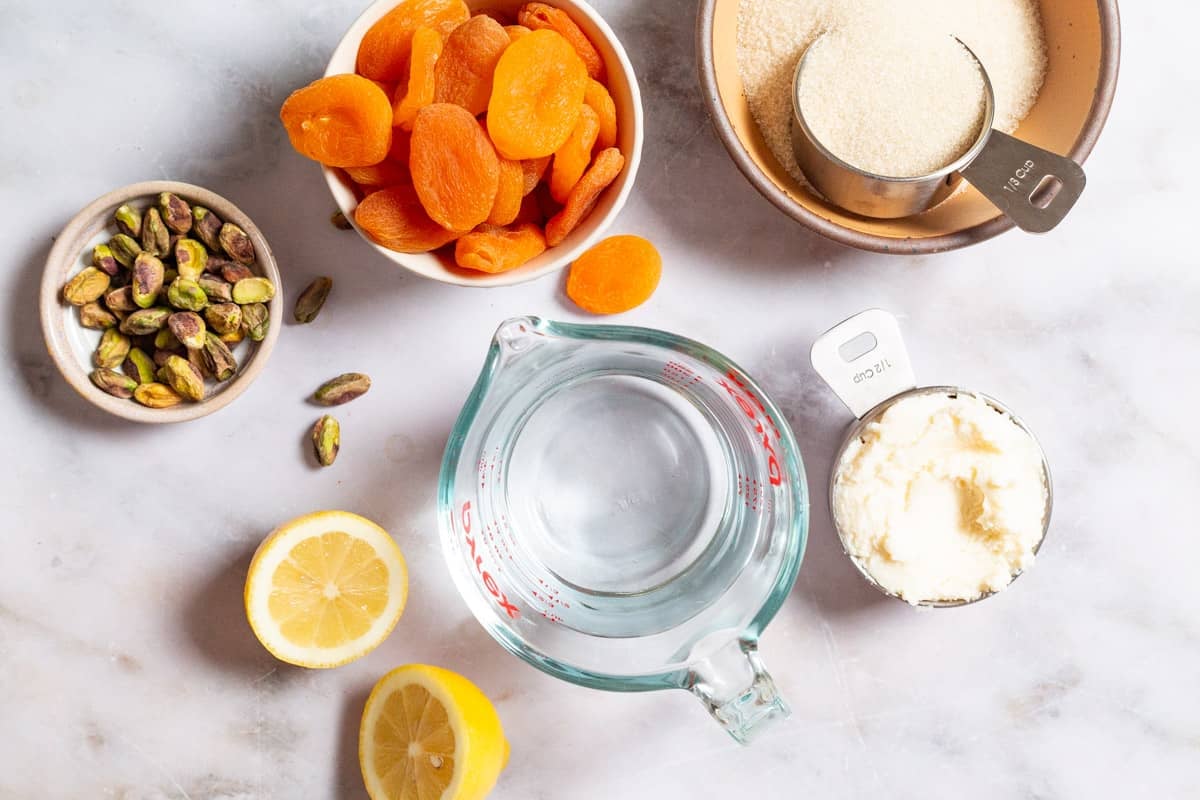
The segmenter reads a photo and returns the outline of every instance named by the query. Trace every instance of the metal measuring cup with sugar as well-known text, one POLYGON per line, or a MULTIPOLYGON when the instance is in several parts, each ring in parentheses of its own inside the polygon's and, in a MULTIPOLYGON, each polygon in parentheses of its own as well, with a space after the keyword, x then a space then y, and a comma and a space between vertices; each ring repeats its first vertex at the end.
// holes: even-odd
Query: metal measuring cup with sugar
POLYGON ((983 79, 985 108, 978 137, 963 155, 940 170, 914 177, 890 177, 863 170, 834 155, 814 134, 801 107, 801 83, 808 60, 825 38, 824 34, 811 43, 798 63, 793 77, 791 135, 795 158, 809 183, 829 201, 853 213, 872 218, 889 219, 908 217, 929 210, 954 193, 964 178, 1019 227, 1028 232, 1045 233, 1057 226, 1076 203, 1087 182, 1080 164, 992 128, 995 111, 995 95, 985 67, 973 51, 959 40, 978 68, 983 79))
MULTIPOLYGON (((844 522, 839 518, 835 496, 840 468, 848 449, 872 423, 877 421, 900 400, 914 396, 937 394, 953 398, 960 395, 977 398, 1027 434, 1040 455, 1045 496, 1041 535, 1032 549, 1035 556, 1040 550, 1049 527, 1053 502, 1053 491, 1050 470, 1040 443, 1026 424, 1001 402, 985 394, 955 386, 918 386, 896 317, 882 309, 872 309, 856 314, 822 334, 812 345, 810 357, 815 370, 855 417, 834 458, 829 485, 829 499, 832 519, 844 552, 867 581, 886 596, 909 602, 882 585, 848 544, 844 522)), ((953 607, 967 605, 992 596, 1001 590, 995 590, 967 599, 927 599, 914 604, 929 607, 953 607)), ((1014 572, 1008 586, 1024 572, 1014 572)))

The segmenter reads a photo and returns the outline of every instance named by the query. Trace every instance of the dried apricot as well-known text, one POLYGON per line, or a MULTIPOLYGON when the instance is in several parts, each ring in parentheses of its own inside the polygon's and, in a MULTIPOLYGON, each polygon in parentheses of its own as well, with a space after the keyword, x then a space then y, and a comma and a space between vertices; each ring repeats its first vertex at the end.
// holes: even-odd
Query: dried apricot
POLYGON ((596 48, 587 36, 564 10, 539 2, 530 2, 522 6, 518 12, 518 22, 532 30, 552 30, 563 36, 571 45, 586 65, 589 77, 603 81, 605 73, 605 63, 596 48))
POLYGON ((441 34, 433 28, 421 25, 413 34, 412 41, 408 80, 398 87, 393 116, 393 126, 411 131, 413 121, 418 110, 434 101, 435 93, 435 68, 443 51, 443 42, 441 34))
POLYGON ((383 161, 391 144, 391 104, 383 90, 363 77, 347 74, 322 78, 292 93, 283 104, 280 115, 292 145, 300 154, 329 166, 340 167, 366 166, 383 161))
POLYGON ((551 155, 566 141, 578 119, 588 79, 585 65, 565 38, 553 31, 537 30, 510 44, 497 63, 487 118, 488 130, 499 154, 514 160, 530 159, 551 155))
POLYGON ((594 146, 599 150, 617 146, 617 117, 615 104, 607 88, 597 80, 589 80, 588 85, 585 91, 584 103, 596 113, 599 119, 599 132, 594 146))
POLYGON ((387 159, 401 163, 407 166, 410 158, 411 140, 411 131, 406 131, 402 129, 393 129, 392 143, 389 149, 387 159))
POLYGON ((501 158, 499 162, 500 169, 498 189, 487 222, 493 225, 503 226, 511 224, 519 213, 523 197, 524 178, 521 163, 501 158))
POLYGON ((455 246, 455 261, 461 267, 491 273, 505 272, 520 266, 545 251, 546 241, 541 228, 535 224, 522 224, 511 228, 484 226, 459 238, 455 246))
POLYGON ((535 192, 527 195, 522 199, 520 208, 517 217, 513 220, 513 224, 517 224, 534 223, 539 225, 543 225, 546 218, 542 210, 540 201, 535 192))
POLYGON ((435 102, 459 104, 476 116, 487 110, 492 88, 492 78, 497 63, 510 41, 502 25, 490 17, 480 13, 455 29, 446 40, 445 47, 436 67, 435 102))
POLYGON ((406 253, 428 252, 442 246, 455 239, 457 234, 444 228, 428 217, 412 185, 401 185, 381 190, 368 195, 357 207, 354 214, 356 224, 376 243, 386 248, 406 253))
POLYGON ((481 125, 470 112, 460 106, 447 103, 435 103, 425 107, 418 112, 413 128, 409 166, 417 193, 430 217, 448 229, 459 231, 469 231, 488 218, 498 190, 500 167, 496 153, 481 125))
POLYGON ((551 246, 558 246, 590 212, 602 191, 614 181, 624 167, 624 158, 617 148, 608 148, 598 154, 592 164, 572 189, 563 208, 549 220, 546 226, 547 243, 551 246))
POLYGON ((551 170, 550 185, 551 194, 556 201, 565 203, 570 192, 586 170, 591 161, 593 147, 599 131, 599 118, 591 108, 585 105, 582 110, 579 120, 573 132, 561 148, 555 153, 551 170))
POLYGON ((515 41, 520 38, 532 32, 530 29, 522 25, 505 25, 505 31, 511 42, 515 41))
POLYGON ((533 191, 541 181, 546 171, 550 164, 552 157, 548 155, 540 158, 523 160, 521 163, 524 183, 523 188, 523 193, 527 195, 533 191))
POLYGON ((585 251, 571 266, 566 289, 568 297, 584 310, 597 314, 612 314, 627 311, 643 303, 652 295, 660 280, 662 265, 661 257, 651 242, 641 237, 629 235, 620 235, 607 238, 585 251))
POLYGON ((401 80, 407 67, 414 33, 421 25, 442 30, 465 22, 470 16, 470 12, 463 0, 405 0, 372 25, 363 37, 358 50, 356 71, 364 77, 376 80, 394 82, 401 80))
POLYGON ((403 163, 391 160, 384 160, 378 164, 362 167, 352 167, 345 170, 348 176, 357 184, 364 187, 387 187, 411 182, 409 171, 403 163))

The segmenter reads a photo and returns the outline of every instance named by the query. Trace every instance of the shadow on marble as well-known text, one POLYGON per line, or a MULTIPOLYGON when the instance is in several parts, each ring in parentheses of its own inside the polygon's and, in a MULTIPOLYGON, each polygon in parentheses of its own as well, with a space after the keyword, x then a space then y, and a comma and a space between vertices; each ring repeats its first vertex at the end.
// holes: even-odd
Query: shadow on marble
POLYGON ((710 258, 737 265, 738 270, 773 273, 824 267, 858 253, 804 228, 773 207, 739 172, 713 130, 699 84, 695 39, 697 4, 692 0, 664 0, 660 2, 628 4, 607 18, 626 46, 639 79, 645 113, 645 141, 638 181, 638 197, 656 211, 654 222, 673 229, 678 238, 710 258))
POLYGON ((362 778, 358 755, 359 730, 364 707, 372 688, 372 684, 368 683, 363 686, 348 691, 343 700, 343 707, 339 725, 335 779, 336 783, 330 795, 340 800, 367 800, 368 796, 362 778))
MULTIPOLYGON (((182 626, 190 642, 203 658, 225 672, 250 680, 262 680, 268 677, 274 687, 301 678, 305 670, 276 660, 258 641, 247 622, 243 600, 244 587, 248 566, 257 546, 256 542, 243 548, 236 557, 225 562, 191 591, 183 608, 182 626)), ((251 538, 258 539, 261 533, 255 532, 251 538)))

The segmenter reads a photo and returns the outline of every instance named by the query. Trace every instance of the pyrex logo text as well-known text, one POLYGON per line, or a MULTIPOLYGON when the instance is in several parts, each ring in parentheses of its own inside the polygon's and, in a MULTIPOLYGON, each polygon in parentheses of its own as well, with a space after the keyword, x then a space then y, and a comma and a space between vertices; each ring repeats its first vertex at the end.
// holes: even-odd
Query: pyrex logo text
POLYGON ((477 553, 476 540, 472 533, 471 502, 467 501, 462 505, 461 520, 464 535, 464 539, 469 548, 471 558, 484 586, 510 618, 514 619, 519 618, 520 612, 514 605, 509 602, 505 594, 499 587, 491 573, 482 567, 482 556, 477 553))
POLYGON ((772 485, 781 485, 783 481, 783 473, 776 453, 766 429, 759 417, 760 412, 769 425, 776 441, 780 440, 781 436, 778 428, 764 406, 752 392, 730 371, 724 376, 738 386, 737 390, 723 379, 718 382, 734 400, 738 406, 755 425, 754 431, 762 437, 762 445, 767 455, 768 477, 772 485))

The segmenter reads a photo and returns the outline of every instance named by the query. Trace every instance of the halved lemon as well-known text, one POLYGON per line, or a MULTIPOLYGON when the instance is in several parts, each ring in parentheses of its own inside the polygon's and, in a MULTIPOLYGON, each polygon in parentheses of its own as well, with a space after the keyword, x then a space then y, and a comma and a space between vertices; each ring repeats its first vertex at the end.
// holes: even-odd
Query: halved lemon
POLYGON ((330 668, 360 658, 383 642, 400 618, 407 600, 408 580, 406 565, 400 549, 385 530, 364 517, 344 511, 318 511, 282 524, 261 543, 250 564, 244 598, 248 620, 257 638, 277 659, 309 668, 330 668))
POLYGON ((359 737, 359 761, 370 800, 481 800, 489 793, 508 760, 509 750, 497 712, 486 696, 465 677, 440 667, 416 664, 399 667, 383 677, 373 689, 364 708, 359 737))

